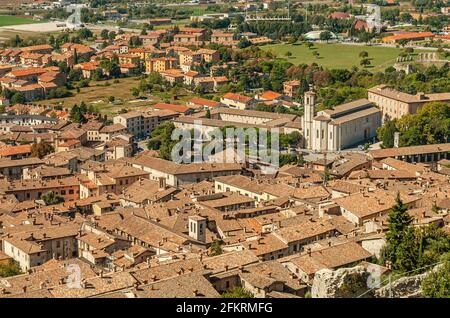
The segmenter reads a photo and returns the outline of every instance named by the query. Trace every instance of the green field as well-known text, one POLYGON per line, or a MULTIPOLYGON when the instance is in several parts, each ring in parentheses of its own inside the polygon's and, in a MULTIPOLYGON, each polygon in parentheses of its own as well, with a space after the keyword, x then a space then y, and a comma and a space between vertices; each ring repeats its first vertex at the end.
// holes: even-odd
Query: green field
POLYGON ((263 46, 262 49, 267 51, 270 50, 278 55, 278 57, 286 59, 296 65, 303 63, 307 64, 316 63, 326 68, 345 68, 349 69, 353 66, 361 67, 359 54, 362 50, 368 52, 371 64, 367 69, 376 70, 383 70, 387 67, 392 66, 395 62, 397 57, 402 50, 399 48, 391 48, 371 46, 364 46, 337 44, 314 43, 314 47, 310 49, 305 44, 276 44, 263 46), (317 59, 313 54, 315 50, 321 55, 317 59), (293 56, 286 56, 286 52, 291 52, 293 56))
POLYGON ((15 16, 9 16, 1 15, 0 18, 0 27, 7 26, 24 24, 39 23, 39 21, 36 21, 31 18, 27 18, 15 16))

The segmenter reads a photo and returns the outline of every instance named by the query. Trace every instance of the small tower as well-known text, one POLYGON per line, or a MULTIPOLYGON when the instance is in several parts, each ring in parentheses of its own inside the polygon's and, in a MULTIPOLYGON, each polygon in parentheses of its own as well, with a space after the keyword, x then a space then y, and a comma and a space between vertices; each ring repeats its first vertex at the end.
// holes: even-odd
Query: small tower
POLYGON ((203 217, 196 215, 192 216, 189 216, 189 236, 194 239, 201 242, 206 242, 206 231, 207 219, 203 217))
POLYGON ((313 118, 315 113, 316 95, 311 86, 309 91, 305 92, 304 99, 304 113, 303 120, 304 136, 306 144, 306 148, 311 149, 312 145, 312 138, 313 118))

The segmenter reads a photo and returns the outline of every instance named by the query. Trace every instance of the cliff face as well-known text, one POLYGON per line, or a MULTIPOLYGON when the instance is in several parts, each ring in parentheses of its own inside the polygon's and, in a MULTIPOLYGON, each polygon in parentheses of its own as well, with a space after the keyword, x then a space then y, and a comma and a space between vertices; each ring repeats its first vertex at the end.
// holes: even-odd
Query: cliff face
MULTIPOLYGON (((325 269, 318 272, 315 275, 311 291, 312 298, 345 298, 366 297, 386 298, 390 297, 397 298, 415 298, 422 297, 421 282, 428 276, 431 271, 418 275, 399 278, 393 281, 391 285, 387 284, 380 288, 376 288, 379 281, 375 280, 373 275, 365 268, 360 266, 349 268, 343 268, 336 270, 331 270, 325 269)), ((384 281, 388 278, 383 276, 382 280, 384 281)), ((436 266, 432 271, 437 270, 436 266)))
POLYGON ((382 298, 386 298, 391 297, 396 298, 414 298, 421 297, 421 284, 423 280, 428 274, 424 273, 416 276, 404 277, 400 278, 392 283, 391 286, 387 285, 381 288, 377 289, 375 293, 375 297, 382 298), (390 291, 393 294, 390 296, 390 291))
MULTIPOLYGON (((351 268, 344 268, 333 271, 327 269, 321 270, 315 274, 311 292, 312 298, 354 298, 368 291, 368 281, 370 277, 370 273, 362 266, 358 266, 351 268)), ((370 292, 365 295, 365 297, 372 297, 374 293, 370 292)))

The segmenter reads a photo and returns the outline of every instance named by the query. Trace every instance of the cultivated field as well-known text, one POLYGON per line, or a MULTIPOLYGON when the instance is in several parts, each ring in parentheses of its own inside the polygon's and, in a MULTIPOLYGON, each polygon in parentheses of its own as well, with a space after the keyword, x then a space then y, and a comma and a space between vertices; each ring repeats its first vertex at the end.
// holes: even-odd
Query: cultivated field
POLYGON ((0 15, 0 27, 16 25, 30 24, 35 23, 39 23, 39 21, 36 21, 31 18, 27 17, 11 16, 4 15, 0 15))
POLYGON ((327 68, 350 68, 354 66, 360 67, 360 59, 359 55, 362 50, 368 52, 371 65, 368 69, 377 70, 382 70, 394 64, 398 55, 403 51, 399 48, 392 48, 372 46, 366 46, 339 44, 314 43, 314 47, 310 49, 305 44, 276 44, 263 46, 262 49, 274 52, 281 58, 285 58, 294 64, 302 64, 300 63, 310 64, 314 62, 327 68), (313 54, 314 50, 320 54, 317 59, 313 54), (290 57, 286 56, 286 52, 290 52, 293 54, 290 57))

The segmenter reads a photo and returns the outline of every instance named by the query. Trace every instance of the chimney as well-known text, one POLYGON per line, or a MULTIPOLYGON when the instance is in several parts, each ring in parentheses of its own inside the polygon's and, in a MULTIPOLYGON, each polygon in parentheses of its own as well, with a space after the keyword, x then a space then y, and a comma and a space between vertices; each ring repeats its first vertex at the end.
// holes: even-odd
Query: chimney
POLYGON ((26 293, 27 291, 27 286, 23 286, 22 290, 23 288, 23 293, 26 293))
POLYGON ((311 256, 311 248, 308 248, 307 250, 308 256, 311 256))
POLYGON ((419 100, 425 100, 426 98, 426 96, 424 92, 418 92, 416 95, 419 100))
POLYGON ((194 289, 196 290, 193 290, 193 296, 196 297, 198 296, 198 290, 194 289))
POLYGON ((158 182, 159 180, 159 189, 162 190, 166 189, 166 179, 163 177, 159 177, 158 182))

